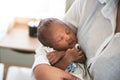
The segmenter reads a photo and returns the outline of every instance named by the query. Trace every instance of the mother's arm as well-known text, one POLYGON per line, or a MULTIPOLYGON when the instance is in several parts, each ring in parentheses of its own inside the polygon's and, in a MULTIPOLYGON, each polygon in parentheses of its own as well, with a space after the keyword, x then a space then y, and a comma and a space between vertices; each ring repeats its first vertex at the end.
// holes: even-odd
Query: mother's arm
POLYGON ((37 68, 34 69, 34 73, 37 80, 79 80, 79 79, 69 74, 64 71, 52 66, 45 64, 41 64, 35 67, 37 68))

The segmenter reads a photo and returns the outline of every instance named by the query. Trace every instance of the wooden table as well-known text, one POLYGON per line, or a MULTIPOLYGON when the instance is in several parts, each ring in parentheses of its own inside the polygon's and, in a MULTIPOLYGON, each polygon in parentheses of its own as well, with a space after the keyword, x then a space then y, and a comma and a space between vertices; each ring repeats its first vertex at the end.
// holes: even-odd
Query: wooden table
POLYGON ((37 38, 35 37, 30 37, 29 34, 29 30, 28 26, 24 25, 18 25, 14 26, 8 30, 8 32, 4 38, 3 38, 1 42, 0 40, 0 47, 14 49, 14 50, 23 51, 34 52, 35 50, 40 44, 37 38))

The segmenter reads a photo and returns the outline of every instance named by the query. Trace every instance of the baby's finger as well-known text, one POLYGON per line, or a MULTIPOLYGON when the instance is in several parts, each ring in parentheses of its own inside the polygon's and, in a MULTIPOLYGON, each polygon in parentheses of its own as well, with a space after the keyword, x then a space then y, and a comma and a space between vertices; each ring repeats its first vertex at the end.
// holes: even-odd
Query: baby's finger
POLYGON ((59 60, 55 59, 50 63, 53 65, 58 62, 58 61, 59 60))
POLYGON ((53 55, 50 53, 49 54, 48 52, 47 57, 49 61, 51 59, 53 55))
POLYGON ((79 51, 79 55, 84 55, 83 51, 79 51))

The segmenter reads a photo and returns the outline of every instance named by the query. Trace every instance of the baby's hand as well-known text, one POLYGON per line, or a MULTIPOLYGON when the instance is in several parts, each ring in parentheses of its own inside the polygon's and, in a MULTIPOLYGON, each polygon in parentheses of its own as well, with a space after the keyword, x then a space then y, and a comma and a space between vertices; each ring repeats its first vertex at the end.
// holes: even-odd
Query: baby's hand
POLYGON ((63 57, 64 53, 63 51, 54 51, 49 53, 48 52, 47 57, 48 59, 52 66, 53 65, 56 63, 63 57))
POLYGON ((67 61, 68 60, 69 62, 80 62, 80 63, 84 61, 82 61, 85 56, 84 55, 82 51, 83 51, 76 48, 69 49, 66 51, 66 54, 65 56, 67 61), (81 62, 80 61, 81 61, 81 62))
POLYGON ((85 63, 86 61, 86 57, 84 53, 82 51, 80 57, 80 58, 74 62, 85 63))

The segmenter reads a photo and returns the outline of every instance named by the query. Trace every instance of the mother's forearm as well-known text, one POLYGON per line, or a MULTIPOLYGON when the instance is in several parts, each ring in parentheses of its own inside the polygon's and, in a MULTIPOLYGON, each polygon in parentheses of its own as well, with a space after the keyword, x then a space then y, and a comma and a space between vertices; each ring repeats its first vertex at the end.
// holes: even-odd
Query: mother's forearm
POLYGON ((39 64, 39 65, 35 67, 34 72, 35 76, 37 80, 50 80, 48 79, 47 78, 46 75, 47 77, 46 73, 49 72, 45 70, 49 69, 50 66, 46 64, 39 64))
POLYGON ((58 68, 45 64, 41 64, 35 67, 37 68, 34 69, 34 73, 37 80, 77 80, 79 79, 73 76, 58 68))

